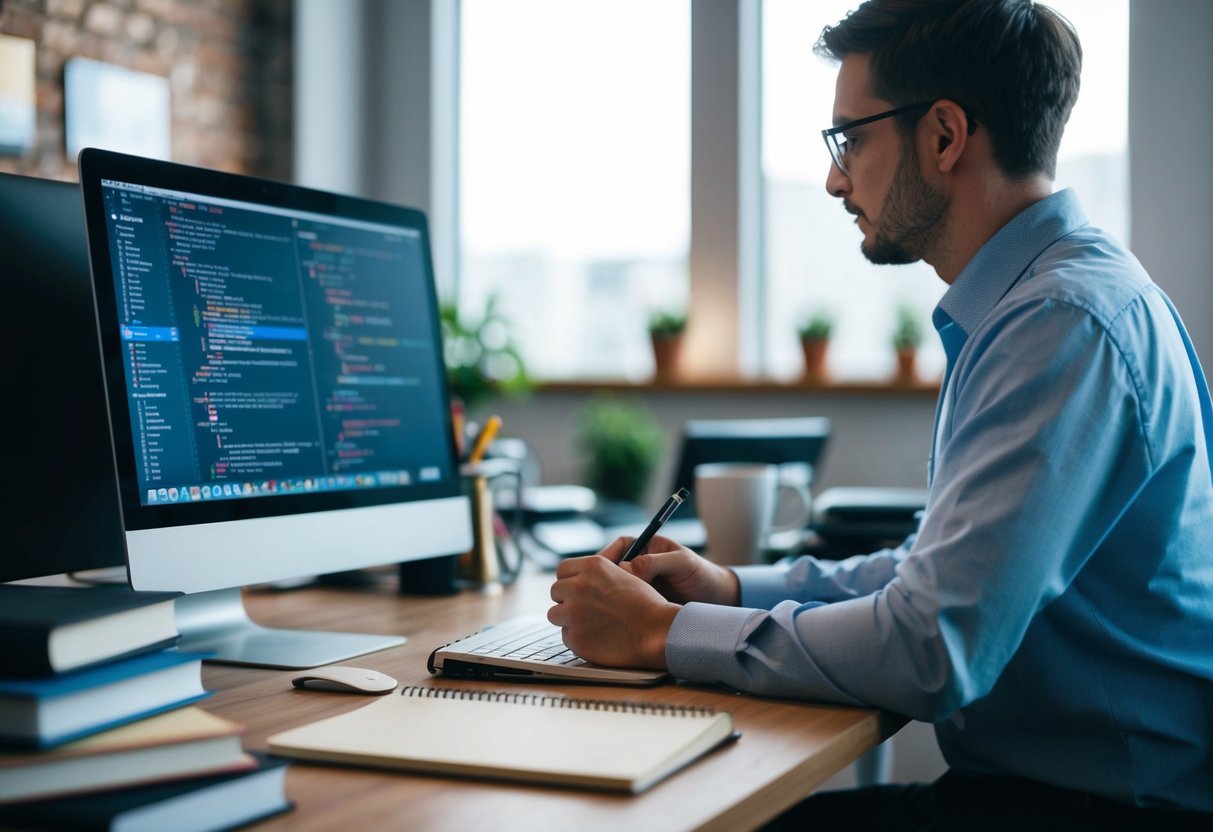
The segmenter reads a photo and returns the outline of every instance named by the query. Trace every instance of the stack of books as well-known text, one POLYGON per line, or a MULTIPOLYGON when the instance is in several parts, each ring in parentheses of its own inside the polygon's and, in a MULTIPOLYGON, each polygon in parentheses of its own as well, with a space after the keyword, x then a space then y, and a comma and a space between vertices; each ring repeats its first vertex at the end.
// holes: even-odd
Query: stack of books
POLYGON ((243 726, 209 713, 192 704, 209 695, 201 683, 201 654, 177 652, 173 593, 136 592, 121 586, 79 588, 2 584, 0 588, 0 641, 6 648, 0 660, 0 824, 51 829, 171 828, 204 830, 229 828, 290 808, 284 796, 285 763, 242 750, 243 726), (179 813, 190 806, 185 827, 179 813))

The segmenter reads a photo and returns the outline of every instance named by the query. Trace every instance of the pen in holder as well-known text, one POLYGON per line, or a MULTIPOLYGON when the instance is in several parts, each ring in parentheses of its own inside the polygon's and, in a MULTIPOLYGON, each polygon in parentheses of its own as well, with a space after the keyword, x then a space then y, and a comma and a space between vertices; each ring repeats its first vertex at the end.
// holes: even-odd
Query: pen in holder
POLYGON ((502 591, 500 554, 498 550, 496 520, 491 480, 500 475, 517 473, 517 464, 512 460, 493 459, 464 465, 461 470, 470 501, 473 538, 473 547, 459 558, 459 572, 462 579, 476 586, 485 594, 497 594, 502 591))
POLYGON ((499 561, 493 526, 493 503, 487 476, 473 476, 469 483, 473 531, 473 547, 461 559, 461 577, 478 585, 484 594, 498 594, 501 590, 499 561))

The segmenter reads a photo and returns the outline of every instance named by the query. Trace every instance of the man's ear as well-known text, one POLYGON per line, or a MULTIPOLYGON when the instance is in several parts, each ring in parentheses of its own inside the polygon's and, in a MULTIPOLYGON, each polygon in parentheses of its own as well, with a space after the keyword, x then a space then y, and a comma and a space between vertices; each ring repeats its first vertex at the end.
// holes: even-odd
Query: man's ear
POLYGON ((942 173, 950 172, 955 166, 966 150, 970 136, 968 116, 960 105, 948 99, 939 99, 932 107, 924 121, 927 126, 930 152, 936 169, 942 173))

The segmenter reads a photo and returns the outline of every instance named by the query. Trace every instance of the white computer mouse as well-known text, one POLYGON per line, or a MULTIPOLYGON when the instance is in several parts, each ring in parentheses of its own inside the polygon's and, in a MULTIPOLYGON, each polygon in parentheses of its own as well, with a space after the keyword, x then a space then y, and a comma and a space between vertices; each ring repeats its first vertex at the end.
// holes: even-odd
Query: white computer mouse
POLYGON ((349 666, 332 666, 312 669, 292 679, 292 684, 298 688, 351 693, 374 694, 385 694, 395 689, 398 683, 395 679, 377 671, 349 666))

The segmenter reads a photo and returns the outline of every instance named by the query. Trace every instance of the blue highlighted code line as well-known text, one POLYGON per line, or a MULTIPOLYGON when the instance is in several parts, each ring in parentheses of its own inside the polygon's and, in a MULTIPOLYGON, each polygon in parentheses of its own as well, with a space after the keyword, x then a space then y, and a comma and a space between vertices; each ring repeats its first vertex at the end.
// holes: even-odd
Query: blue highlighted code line
POLYGON ((122 341, 153 342, 179 342, 179 331, 177 327, 161 327, 134 325, 125 325, 120 328, 122 341))

